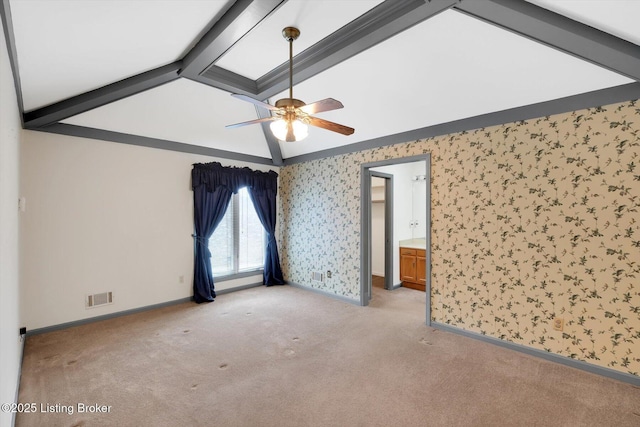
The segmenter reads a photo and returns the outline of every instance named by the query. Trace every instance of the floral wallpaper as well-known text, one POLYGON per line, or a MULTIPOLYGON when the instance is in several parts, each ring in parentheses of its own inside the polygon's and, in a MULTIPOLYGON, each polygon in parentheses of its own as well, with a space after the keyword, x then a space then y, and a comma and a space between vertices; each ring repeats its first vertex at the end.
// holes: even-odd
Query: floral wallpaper
POLYGON ((405 143, 283 167, 280 172, 280 247, 285 278, 296 283, 355 299, 360 297, 360 164, 383 159, 405 157, 429 152, 432 156, 432 320, 635 375, 640 375, 640 129, 640 104, 633 101, 405 143), (311 271, 334 272, 323 282, 312 282, 311 271), (553 319, 559 316, 564 322, 563 332, 553 330, 553 319))

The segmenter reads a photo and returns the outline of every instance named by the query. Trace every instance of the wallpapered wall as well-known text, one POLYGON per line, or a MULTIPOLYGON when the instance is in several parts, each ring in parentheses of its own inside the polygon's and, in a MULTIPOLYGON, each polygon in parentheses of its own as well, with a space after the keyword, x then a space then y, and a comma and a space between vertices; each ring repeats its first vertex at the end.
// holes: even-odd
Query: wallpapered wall
POLYGON ((283 167, 280 174, 280 245, 283 271, 287 280, 354 299, 360 296, 360 164, 374 161, 432 152, 432 320, 468 330, 640 376, 640 159, 640 103, 628 102, 369 150, 283 167), (334 275, 323 283, 311 281, 311 271, 333 270, 334 275), (551 324, 554 317, 564 318, 564 332, 554 331, 551 324))

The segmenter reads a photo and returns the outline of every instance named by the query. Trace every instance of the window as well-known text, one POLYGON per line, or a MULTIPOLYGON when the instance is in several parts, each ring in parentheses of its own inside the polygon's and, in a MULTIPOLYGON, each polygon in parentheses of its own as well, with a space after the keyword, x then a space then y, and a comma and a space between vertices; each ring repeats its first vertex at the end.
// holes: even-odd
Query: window
POLYGON ((233 195, 224 217, 209 240, 209 248, 212 255, 211 259, 212 271, 215 277, 226 276, 249 271, 261 270, 264 266, 266 242, 266 234, 249 197, 246 187, 240 189, 237 194, 233 195))

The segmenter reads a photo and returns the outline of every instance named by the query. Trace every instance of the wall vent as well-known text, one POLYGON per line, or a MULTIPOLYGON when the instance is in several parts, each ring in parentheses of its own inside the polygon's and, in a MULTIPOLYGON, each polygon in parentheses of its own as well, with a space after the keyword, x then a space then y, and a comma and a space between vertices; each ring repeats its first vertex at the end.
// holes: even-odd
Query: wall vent
POLYGON ((320 272, 312 272, 312 280, 318 282, 322 282, 323 280, 323 274, 320 272))
POLYGON ((96 294, 88 295, 85 301, 86 308, 91 308, 104 305, 113 304, 113 299, 112 292, 105 292, 96 294))

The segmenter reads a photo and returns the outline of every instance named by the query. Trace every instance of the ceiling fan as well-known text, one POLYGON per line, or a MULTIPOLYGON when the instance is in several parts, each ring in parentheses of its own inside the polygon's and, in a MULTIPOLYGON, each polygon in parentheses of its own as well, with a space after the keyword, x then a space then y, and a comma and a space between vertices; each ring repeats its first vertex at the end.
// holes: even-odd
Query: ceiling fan
POLYGON ((343 103, 332 98, 324 99, 310 104, 306 104, 300 100, 293 98, 293 41, 297 39, 300 34, 299 29, 292 27, 287 27, 282 30, 283 37, 289 42, 289 97, 277 100, 274 106, 242 94, 231 94, 237 98, 252 103, 256 106, 270 110, 272 114, 270 117, 262 118, 225 126, 231 128, 271 121, 270 127, 275 137, 280 140, 289 142, 303 140, 308 134, 307 124, 325 129, 345 135, 351 135, 356 131, 352 128, 312 116, 312 114, 343 108, 343 103))

